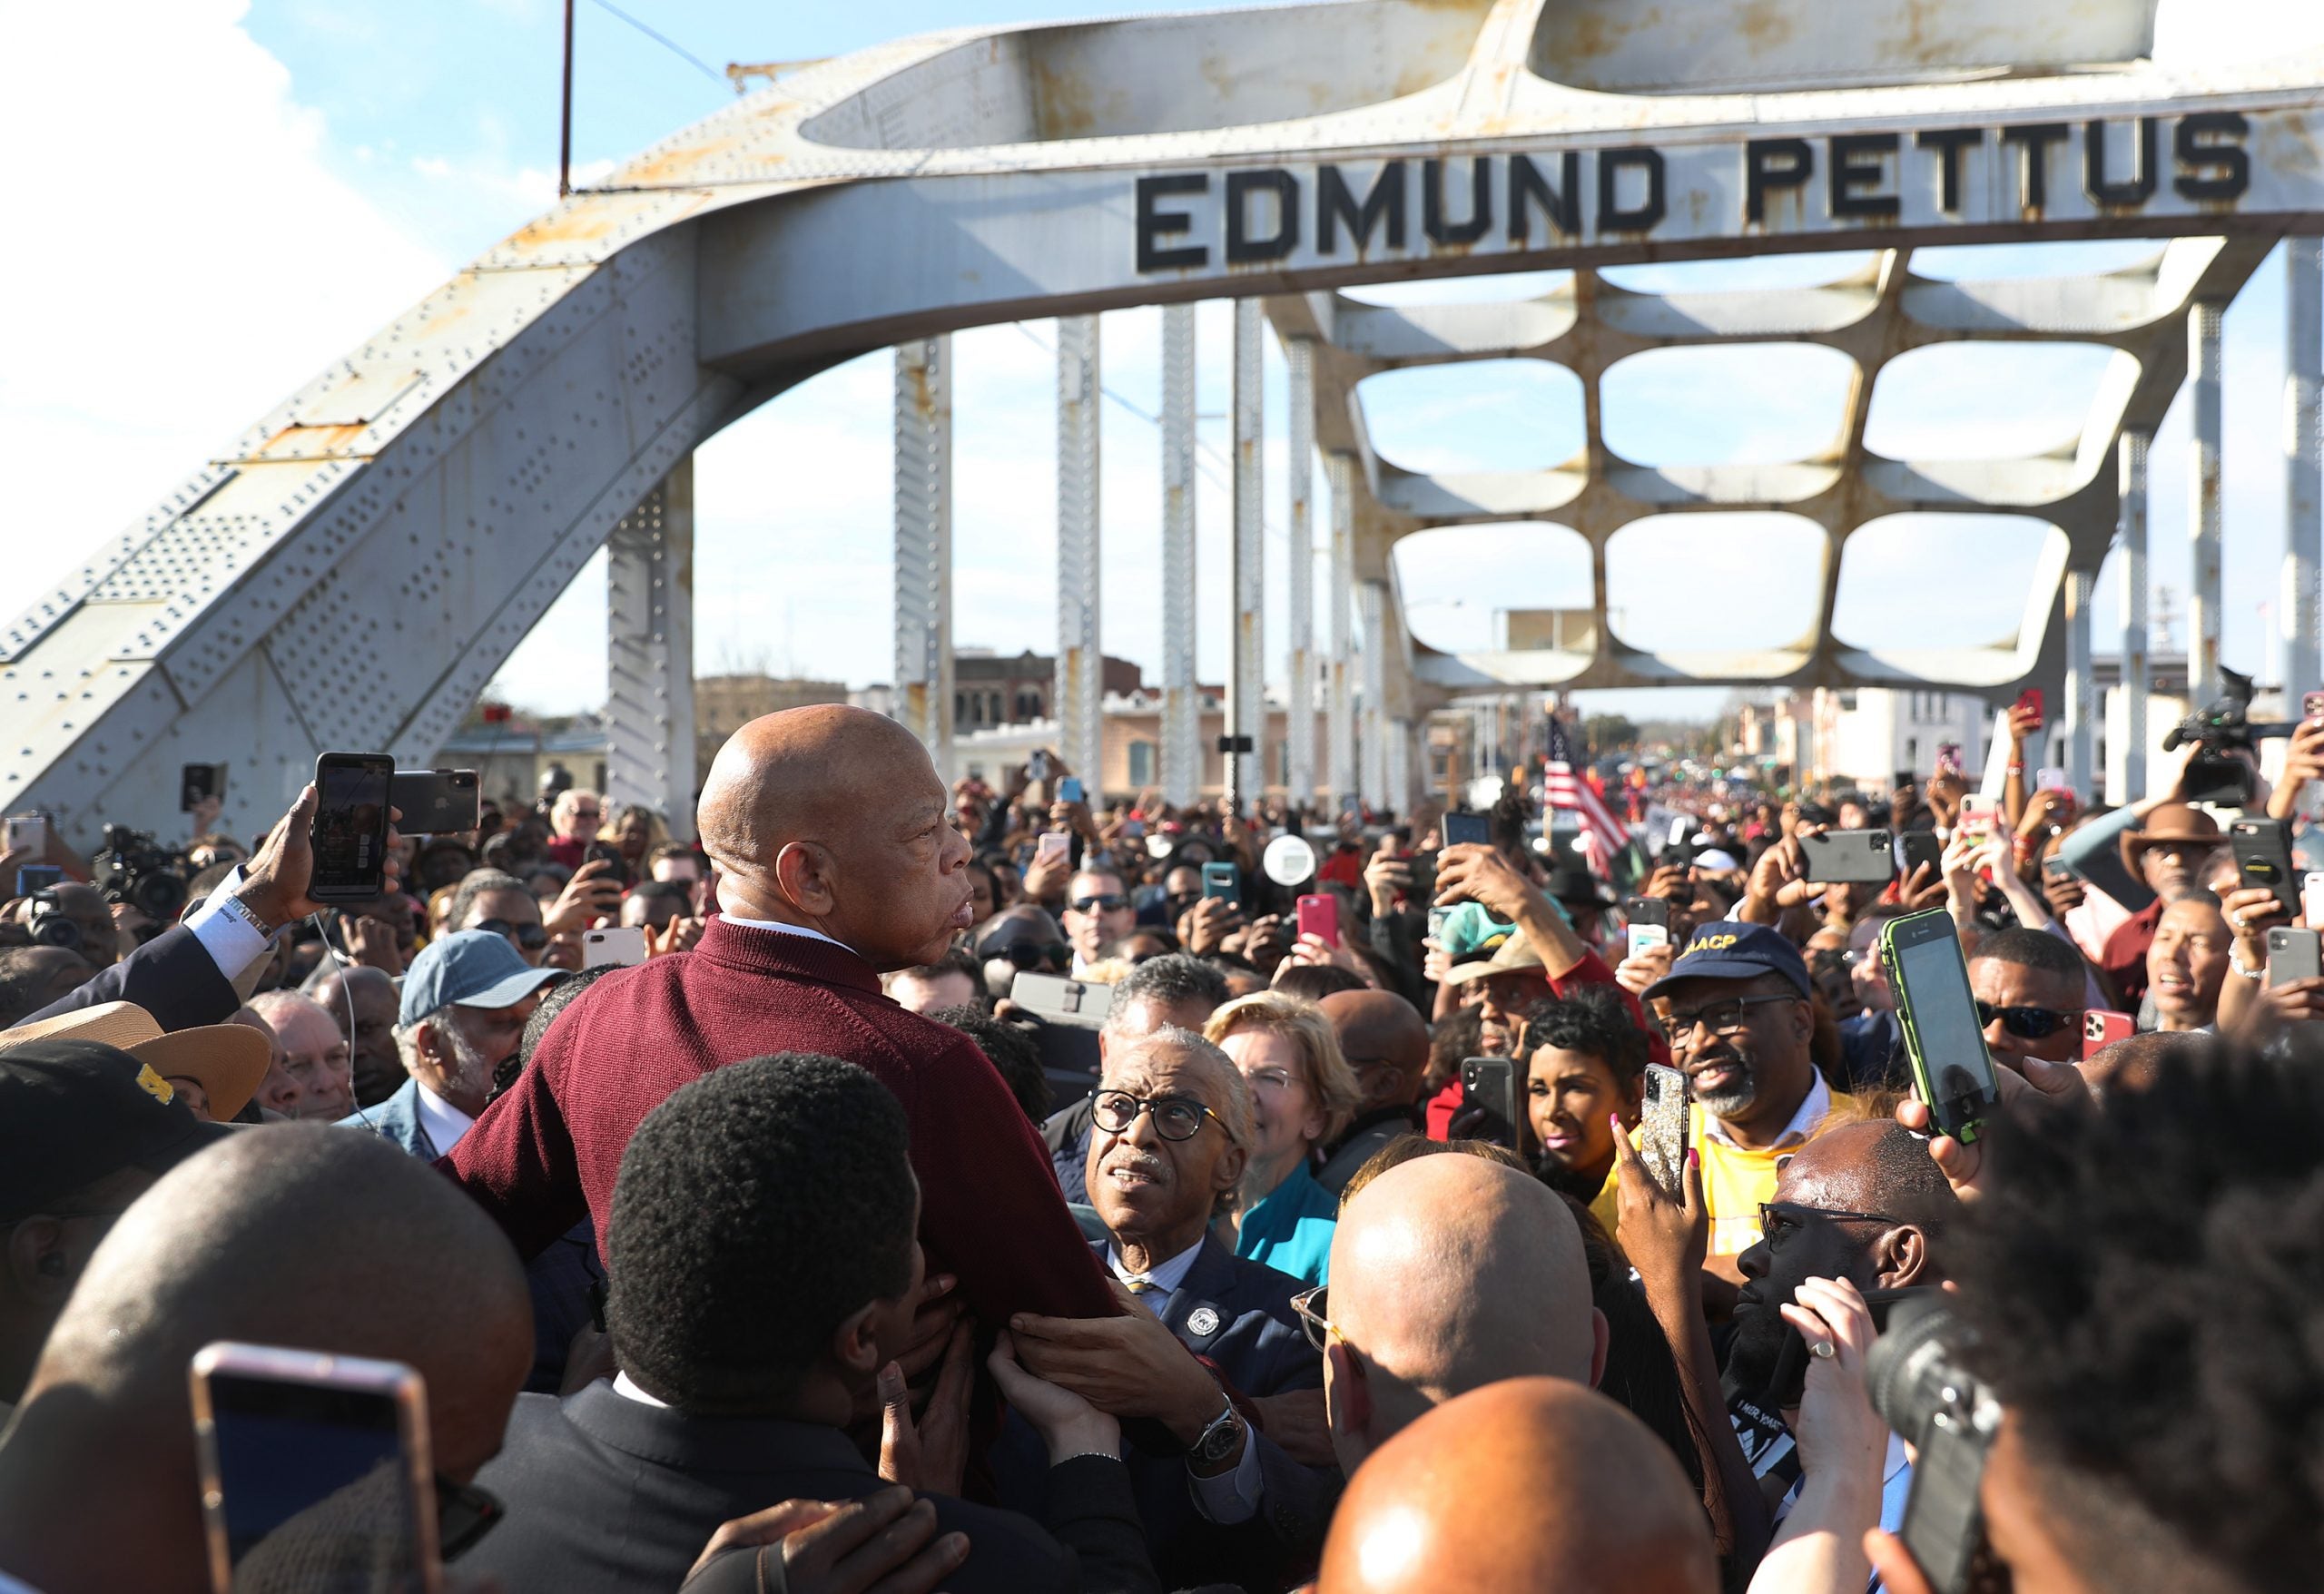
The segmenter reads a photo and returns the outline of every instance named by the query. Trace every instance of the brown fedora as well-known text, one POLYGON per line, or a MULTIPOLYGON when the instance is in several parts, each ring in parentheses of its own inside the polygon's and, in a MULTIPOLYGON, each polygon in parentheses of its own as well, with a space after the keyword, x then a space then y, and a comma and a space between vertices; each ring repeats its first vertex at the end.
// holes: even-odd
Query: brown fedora
POLYGON ((2142 855, 2153 847, 2174 842, 2208 842, 2216 847, 2223 838, 2216 822, 2205 812, 2185 803, 2164 803, 2152 812, 2142 828, 2125 832, 2120 839, 2121 854, 2133 879, 2142 879, 2142 855))
POLYGON ((191 1079, 202 1087, 212 1117, 222 1123, 242 1111, 264 1077, 272 1057, 267 1038, 253 1028, 234 1024, 199 1027, 166 1033, 145 1009, 124 1001, 92 1005, 52 1018, 0 1031, 0 1051, 44 1038, 88 1039, 114 1047, 153 1068, 161 1077, 191 1079))

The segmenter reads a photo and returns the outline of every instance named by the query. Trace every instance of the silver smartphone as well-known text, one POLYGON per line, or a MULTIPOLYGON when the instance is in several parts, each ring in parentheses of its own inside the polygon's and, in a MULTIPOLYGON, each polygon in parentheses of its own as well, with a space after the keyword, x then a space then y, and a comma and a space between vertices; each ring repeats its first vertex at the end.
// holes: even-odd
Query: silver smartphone
POLYGON ((611 927, 585 930, 583 934, 584 969, 607 965, 628 967, 640 965, 648 960, 645 929, 634 927, 611 927))
POLYGON ((1683 1175, 1690 1132, 1690 1103, 1686 1075, 1677 1069, 1651 1062, 1646 1067, 1638 1146, 1640 1161, 1663 1191, 1676 1199, 1683 1193, 1683 1175))
POLYGON ((2304 928, 2279 926, 2267 931, 2267 982, 2271 988, 2299 980, 2324 978, 2324 942, 2320 942, 2318 930, 2304 928))
POLYGON ((1887 830, 1827 831, 1798 838, 1805 880, 1816 884, 1851 883, 1886 883, 1893 878, 1896 865, 1891 834, 1887 830))
POLYGON ((422 1378, 402 1363, 221 1341, 202 1348, 191 1362, 191 1390, 206 1542, 213 1594, 295 1587, 376 1594, 441 1594, 437 1504, 422 1378))

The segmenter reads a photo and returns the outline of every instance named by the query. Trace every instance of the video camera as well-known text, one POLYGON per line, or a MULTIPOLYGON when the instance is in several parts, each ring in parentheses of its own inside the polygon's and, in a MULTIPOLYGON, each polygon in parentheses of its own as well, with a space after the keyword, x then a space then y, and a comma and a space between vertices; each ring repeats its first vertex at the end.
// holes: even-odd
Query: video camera
POLYGON ((2001 1426, 2002 1406, 1987 1386, 1960 1366, 1955 1354, 1965 1333, 1937 1291, 1896 1304, 1867 1357, 1866 1377, 1873 1405, 1896 1433, 1916 1448, 1913 1477, 1898 1536, 1937 1594, 1962 1594, 1988 1583, 1989 1551, 1980 1501, 1981 1480, 2001 1426))
POLYGON ((2193 711, 2164 734, 2162 745, 2168 751, 2193 743, 2198 748, 2189 763, 2183 786, 2189 802, 2236 806, 2247 804, 2254 794, 2250 767, 2233 753, 2256 753, 2256 741, 2290 736, 2297 726, 2291 723, 2250 723, 2247 714, 2253 690, 2252 677, 2221 667, 2224 693, 2215 701, 2193 711))
POLYGON ((108 901, 131 904, 162 927, 173 922, 187 900, 190 867, 185 853, 162 848, 153 835, 119 825, 106 825, 103 832, 103 847, 91 859, 93 881, 108 901))

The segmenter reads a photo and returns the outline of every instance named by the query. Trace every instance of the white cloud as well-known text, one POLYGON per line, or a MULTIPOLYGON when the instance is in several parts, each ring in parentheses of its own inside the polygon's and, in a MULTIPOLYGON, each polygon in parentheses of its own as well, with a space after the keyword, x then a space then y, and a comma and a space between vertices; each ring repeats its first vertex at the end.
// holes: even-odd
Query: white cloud
POLYGON ((100 30, 78 6, 8 7, 0 22, 0 54, 44 68, 15 73, 0 104, 0 142, 41 156, 20 162, 11 202, 22 228, 0 261, 0 294, 11 307, 8 357, 0 362, 0 471, 11 484, 11 523, 42 531, 12 542, 8 565, 23 596, 137 518, 236 431, 444 278, 448 264, 415 242, 325 165, 326 120, 294 98, 288 71, 242 31, 245 0, 140 0, 114 10, 100 30), (93 72, 133 86, 92 111, 93 72))

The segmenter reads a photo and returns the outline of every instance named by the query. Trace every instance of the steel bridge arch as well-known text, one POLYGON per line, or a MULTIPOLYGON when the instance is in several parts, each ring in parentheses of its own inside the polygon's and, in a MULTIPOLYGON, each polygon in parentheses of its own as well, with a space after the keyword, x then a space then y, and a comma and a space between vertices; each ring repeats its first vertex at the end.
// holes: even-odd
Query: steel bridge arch
MULTIPOLYGON (((180 764, 232 751, 235 790, 263 804, 295 789, 320 747, 387 747, 405 762, 429 758, 506 657, 599 546, 616 547, 614 696, 685 691, 691 451, 755 405, 853 354, 982 323, 1230 295, 1310 296, 1401 278, 1806 250, 2073 237, 2272 237, 2324 223, 2324 59, 2294 56, 2205 75, 2151 63, 2152 0, 2080 8, 2030 44, 2022 0, 1963 0, 1925 74, 1947 79, 1965 63, 2020 71, 1972 82, 1869 82, 1848 64, 1881 59, 1910 4, 1869 4, 1795 33, 1737 54, 1707 5, 1675 7, 1661 39, 1588 51, 1575 18, 1633 11, 1632 0, 1344 0, 1271 10, 929 34, 805 70, 684 130, 525 226, 300 388, 0 632, 0 809, 43 808, 84 840, 100 817, 167 827, 180 764), (2234 195, 2165 181, 2133 206, 2059 180, 2037 214, 2014 189, 2004 128, 2181 125, 2191 116, 2233 119, 2247 179, 2234 195), (1949 212, 1911 186, 1893 212, 1869 216, 1803 183, 1746 226, 1740 219, 1755 140, 1854 137, 1871 125, 1912 141, 1975 130, 1979 154, 1949 212), (1568 226, 1447 241, 1442 185, 1571 155, 1586 182, 1568 226), (1379 193, 1390 170, 1413 217, 1334 247, 1313 227, 1252 250, 1250 215, 1221 212, 1221 195, 1379 193), (1649 151, 1661 217, 1645 221, 1634 188, 1649 151)), ((1408 715, 1419 684, 1393 609, 1382 691, 1408 715)), ((1386 532, 1357 536, 1351 576, 1388 582, 1386 532)), ((646 772, 676 750, 615 746, 615 758, 646 772)))

